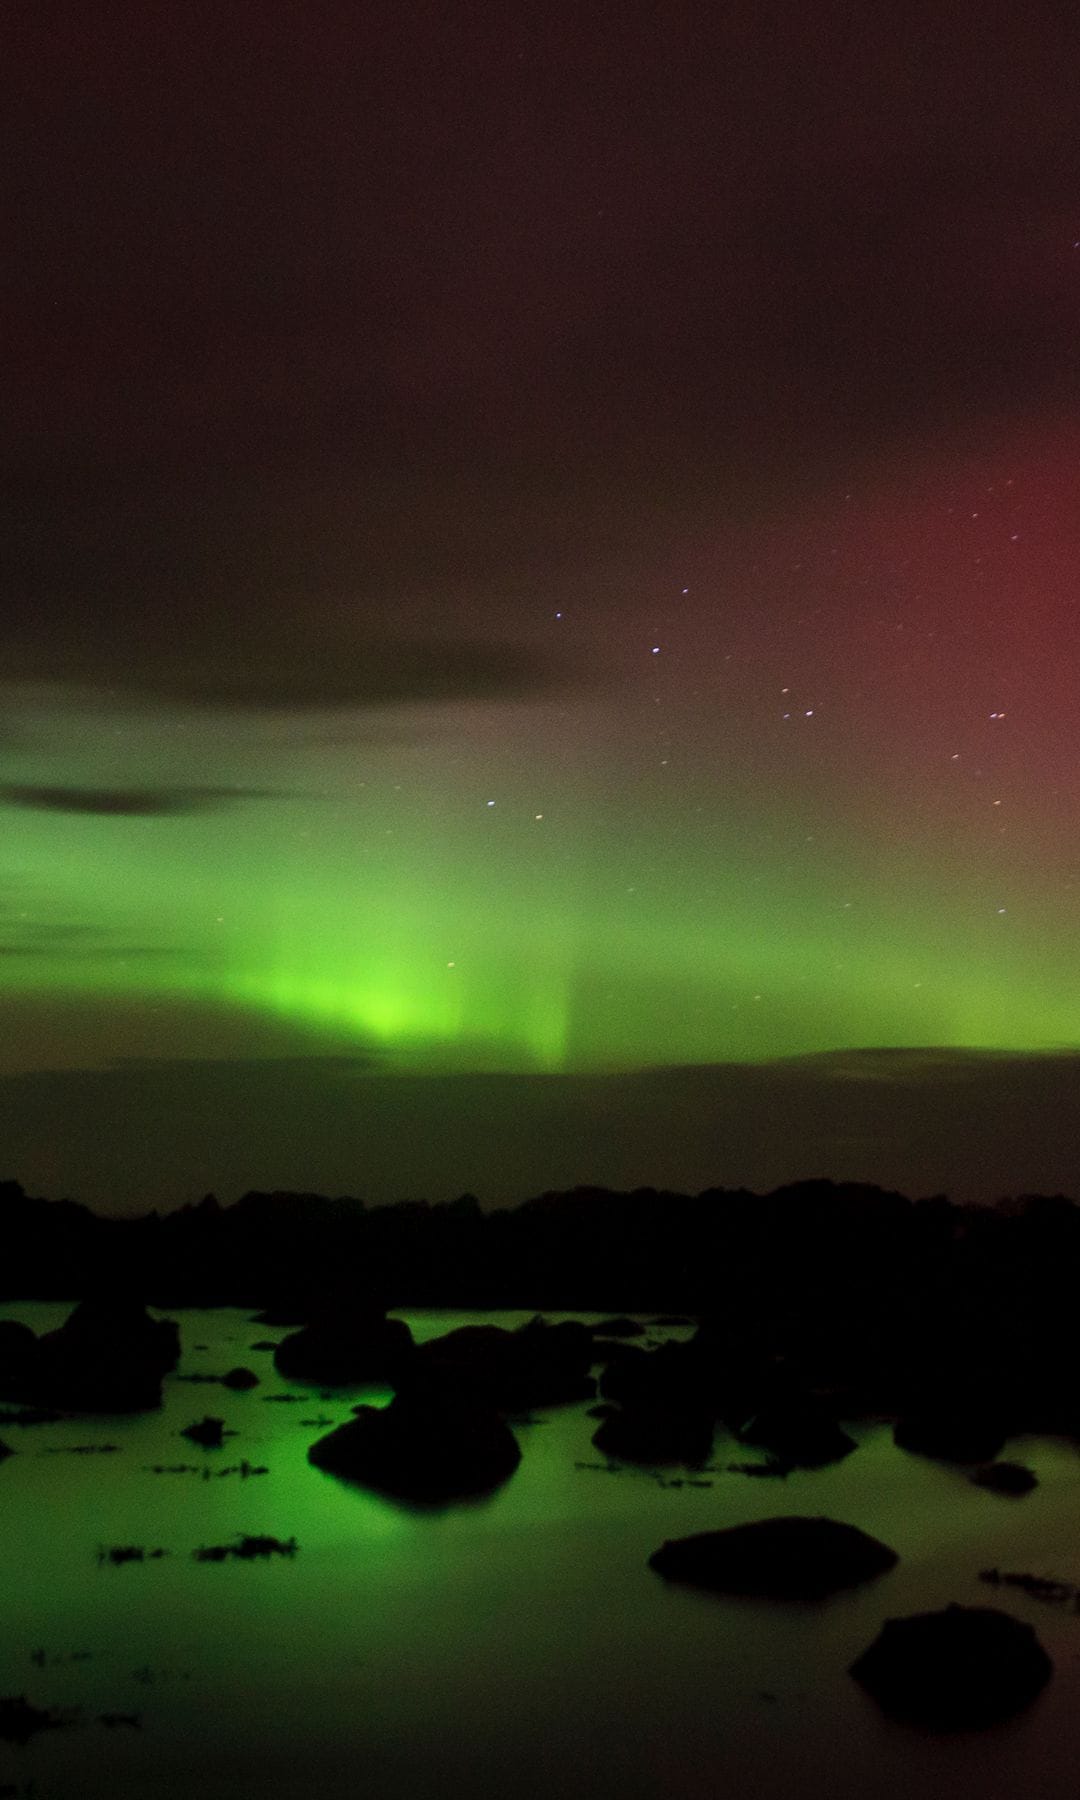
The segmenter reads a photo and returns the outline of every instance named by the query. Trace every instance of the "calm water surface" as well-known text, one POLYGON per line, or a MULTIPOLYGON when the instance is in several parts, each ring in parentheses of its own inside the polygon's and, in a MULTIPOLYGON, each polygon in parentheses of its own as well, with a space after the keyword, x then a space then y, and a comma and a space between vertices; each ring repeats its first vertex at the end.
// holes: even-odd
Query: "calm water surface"
MULTIPOLYGON (((524 1461, 504 1489, 485 1502, 422 1514, 350 1487, 306 1464, 306 1446, 372 1390, 337 1391, 331 1400, 279 1379, 254 1340, 279 1337, 235 1310, 179 1311, 185 1374, 253 1366, 263 1385, 246 1394, 168 1379, 164 1408, 153 1414, 3 1431, 16 1453, 0 1467, 4 1631, 0 1635, 0 1692, 71 1711, 71 1723, 19 1747, 0 1744, 0 1779, 47 1800, 99 1800, 118 1795, 235 1800, 258 1796, 431 1800, 448 1796, 644 1800, 871 1796, 1075 1798, 1080 1787, 1080 1616, 977 1581, 988 1563, 1080 1581, 1080 1454, 1057 1439, 1016 1439, 1007 1453, 1034 1466, 1042 1485, 1020 1502, 976 1490, 958 1471, 895 1450, 887 1426, 854 1426, 861 1448, 837 1467, 773 1482, 715 1472, 710 1489, 663 1486, 647 1474, 578 1470, 575 1461, 598 1461, 584 1405, 553 1410, 518 1430, 524 1461), (1057 1667, 1050 1689, 1018 1720, 990 1731, 934 1738, 888 1723, 845 1670, 886 1618, 952 1601, 1002 1605, 1034 1625, 1057 1667), (789 1511, 826 1513, 884 1538, 902 1557, 895 1571, 856 1593, 814 1606, 726 1600, 666 1586, 645 1564, 663 1538, 789 1511), (298 1539, 294 1559, 200 1565, 190 1552, 247 1532, 298 1539), (219 1452, 201 1452, 176 1434, 202 1413, 219 1414, 236 1433, 219 1452), (164 1559, 116 1567, 98 1564, 99 1546, 130 1543, 168 1550, 164 1559), (150 1473, 154 1463, 219 1469, 244 1459, 271 1472, 252 1478, 150 1473), (59 1445, 116 1444, 113 1454, 53 1454, 59 1445), (102 1712, 139 1715, 139 1728, 98 1724, 102 1712), (297 1405, 267 1402, 281 1393, 312 1394, 297 1405)), ((6 1305, 0 1313, 45 1330, 66 1316, 67 1306, 6 1305)), ((443 1313, 403 1313, 420 1341, 475 1317, 443 1313)), ((718 1435, 717 1462, 752 1455, 718 1435)), ((500 1312, 493 1321, 514 1326, 527 1315, 500 1312)))

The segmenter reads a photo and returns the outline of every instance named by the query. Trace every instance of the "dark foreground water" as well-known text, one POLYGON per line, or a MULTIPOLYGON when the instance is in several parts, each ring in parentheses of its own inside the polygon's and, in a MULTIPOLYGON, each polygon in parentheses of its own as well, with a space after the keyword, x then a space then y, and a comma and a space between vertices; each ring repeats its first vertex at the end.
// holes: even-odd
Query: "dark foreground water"
MULTIPOLYGON (((647 1474, 576 1469, 597 1456, 584 1406, 554 1410, 519 1430, 524 1462, 491 1500, 431 1515, 381 1500, 306 1465, 315 1420, 343 1421, 362 1390, 288 1405, 266 1396, 310 1391, 279 1380, 253 1340, 279 1336, 230 1310, 180 1313, 184 1373, 253 1366, 264 1383, 247 1395, 169 1379, 161 1412, 2 1431, 17 1453, 0 1466, 0 1693, 70 1712, 70 1722, 19 1747, 0 1743, 0 1788, 46 1800, 104 1800, 120 1795, 233 1800, 261 1796, 428 1800, 453 1796, 627 1800, 905 1797, 1074 1800, 1080 1789, 1080 1615, 978 1582, 981 1566, 1034 1570, 1080 1584, 1080 1454, 1056 1439, 1016 1439, 1006 1452, 1034 1467, 1042 1485, 1019 1502, 974 1489, 958 1471, 895 1450, 887 1426, 853 1427, 861 1448, 837 1467, 776 1482, 716 1472, 709 1488, 662 1485, 647 1474), (1035 1625, 1057 1668, 1052 1684, 1026 1714, 995 1730, 933 1737, 889 1723, 845 1671, 886 1618, 952 1601, 1001 1605, 1035 1625), (666 1586, 645 1564, 663 1538, 788 1511, 826 1513, 884 1538, 902 1557, 895 1571, 854 1594, 811 1606, 726 1600, 666 1586), (245 1533, 297 1538, 294 1558, 200 1564, 190 1552, 245 1533), (176 1434, 202 1413, 220 1414, 237 1433, 220 1452, 201 1452, 176 1434), (164 1558, 114 1567, 97 1561, 99 1547, 124 1543, 168 1550, 164 1558), (153 1464, 227 1468, 245 1458, 268 1475, 152 1474, 153 1464), (60 1447, 108 1443, 115 1452, 70 1454, 60 1447), (138 1718, 106 1727, 98 1714, 138 1718)), ((405 1314, 419 1340, 467 1321, 465 1314, 405 1314)), ((66 1316, 66 1306, 0 1307, 42 1331, 66 1316)), ((719 1435, 717 1463, 753 1455, 719 1435)), ((488 1315, 512 1326, 525 1314, 488 1315)))

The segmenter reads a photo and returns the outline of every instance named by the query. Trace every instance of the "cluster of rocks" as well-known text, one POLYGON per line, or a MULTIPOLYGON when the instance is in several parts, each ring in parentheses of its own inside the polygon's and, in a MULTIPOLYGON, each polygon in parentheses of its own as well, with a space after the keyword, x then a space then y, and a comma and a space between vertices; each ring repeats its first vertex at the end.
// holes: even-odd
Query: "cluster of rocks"
MULTIPOLYGON (((369 1302, 285 1310, 292 1329, 272 1349, 277 1374, 324 1391, 375 1384, 394 1390, 389 1405, 354 1405, 351 1418, 310 1445, 307 1458, 316 1468, 414 1505, 442 1506, 490 1493, 511 1477, 522 1458, 510 1421, 528 1419, 533 1409, 598 1400, 593 1443, 605 1456, 645 1470, 709 1468, 718 1428, 765 1455, 764 1460, 726 1465, 749 1474, 776 1475, 837 1462, 857 1449, 836 1415, 851 1389, 831 1388, 767 1339, 736 1338, 728 1325, 706 1318, 688 1341, 654 1343, 632 1318, 550 1324, 539 1316, 514 1331, 491 1325, 466 1326, 418 1346, 406 1324, 369 1302)), ((1050 1677, 1051 1663, 1030 1628, 995 1609, 954 1606, 937 1613, 886 1621, 879 1637, 851 1666, 851 1672, 888 1712, 935 1726, 975 1725, 1006 1715, 1031 1701, 1050 1677)), ((130 1411, 161 1405, 163 1377, 178 1367, 179 1328, 122 1296, 81 1302, 59 1329, 37 1337, 24 1326, 0 1322, 0 1396, 22 1409, 5 1415, 11 1424, 56 1417, 61 1412, 130 1411)), ((792 1516, 666 1542, 649 1560, 658 1575, 722 1593, 810 1603, 888 1573, 897 1553, 849 1524, 792 1516)), ((978 1485, 1013 1498, 1031 1490, 1035 1477, 1021 1465, 997 1460, 1014 1423, 1000 1403, 947 1372, 937 1386, 908 1387, 894 1415, 895 1443, 912 1453, 961 1462, 978 1485)), ((294 1556, 296 1540, 249 1536, 194 1551, 198 1561, 294 1556)), ((204 1448, 220 1448, 230 1433, 221 1418, 206 1415, 181 1433, 204 1448)), ((240 1367, 213 1379, 238 1392, 259 1385, 254 1372, 240 1367)), ((165 1553, 117 1545, 100 1556, 114 1565, 165 1553)), ((13 1700, 9 1723, 27 1722, 13 1700)))

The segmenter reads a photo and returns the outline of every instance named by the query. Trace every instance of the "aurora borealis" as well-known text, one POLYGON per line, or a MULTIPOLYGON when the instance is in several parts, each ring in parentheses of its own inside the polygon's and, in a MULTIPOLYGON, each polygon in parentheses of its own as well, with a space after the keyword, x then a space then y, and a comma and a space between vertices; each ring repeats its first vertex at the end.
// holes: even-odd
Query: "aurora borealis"
MULTIPOLYGON (((990 7, 975 36, 934 9, 852 25, 841 8, 694 9, 669 22, 637 3, 581 21, 574 9, 447 18, 428 6, 261 8, 259 24, 173 7, 52 8, 7 22, 1 80, 14 139, 4 176, 13 218, 3 426, 5 575, 0 627, 0 980, 7 1023, 0 1070, 11 1080, 169 1064, 344 1058, 401 1082, 475 1075, 555 1080, 889 1052, 1025 1057, 1078 1050, 1080 413, 1075 352, 1080 286, 1074 24, 990 7)), ((787 1170, 902 1180, 903 1150, 863 1125, 830 1167, 787 1170)), ((640 1151, 638 1180, 663 1180, 679 1107, 640 1151)), ((476 1110, 453 1139, 447 1181, 469 1187, 476 1110)), ((959 1180, 968 1148, 963 1121, 936 1169, 959 1180)), ((39 1163, 79 1189, 76 1170, 42 1138, 39 1163)), ((710 1179, 755 1179, 751 1155, 710 1179)))

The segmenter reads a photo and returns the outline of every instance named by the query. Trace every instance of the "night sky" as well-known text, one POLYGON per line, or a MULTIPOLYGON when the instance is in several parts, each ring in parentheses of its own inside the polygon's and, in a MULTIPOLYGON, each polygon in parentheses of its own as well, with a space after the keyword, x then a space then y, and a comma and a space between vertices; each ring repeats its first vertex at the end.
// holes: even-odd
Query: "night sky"
POLYGON ((1080 1189, 1080 609, 1080 19, 1054 6, 645 5, 109 5, 10 6, 0 29, 3 360, 0 639, 0 1161, 29 1185, 123 1207, 272 1184, 439 1199, 473 1187, 489 1205, 576 1181, 763 1184, 818 1173, 983 1198, 1027 1187, 1080 1189))

